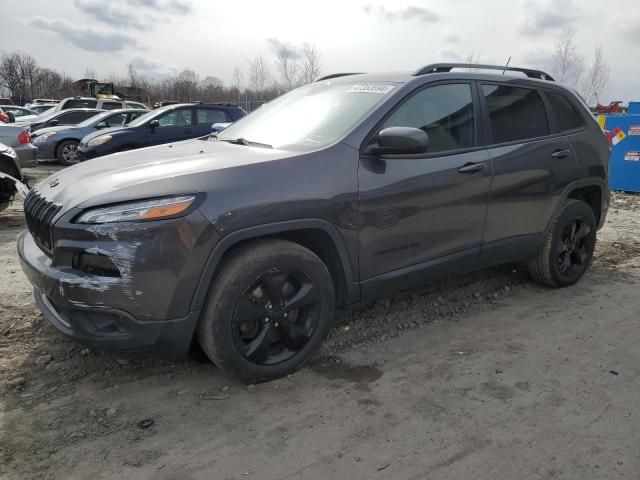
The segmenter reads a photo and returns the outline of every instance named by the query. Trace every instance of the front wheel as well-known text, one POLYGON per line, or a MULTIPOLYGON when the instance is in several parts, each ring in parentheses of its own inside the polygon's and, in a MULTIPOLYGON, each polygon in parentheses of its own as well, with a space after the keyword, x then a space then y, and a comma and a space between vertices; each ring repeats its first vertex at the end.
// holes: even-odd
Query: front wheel
POLYGON ((267 381, 281 377, 300 368, 320 345, 328 332, 334 312, 335 295, 331 275, 322 260, 309 250, 297 244, 277 239, 267 239, 248 243, 234 251, 225 260, 212 285, 205 311, 199 323, 197 332, 200 343, 207 356, 221 369, 249 383, 267 381))
POLYGON ((532 278, 537 282, 544 285, 554 287, 564 287, 576 283, 585 273, 592 259, 596 241, 596 220, 593 212, 589 205, 582 201, 573 199, 567 199, 554 214, 549 230, 546 234, 543 246, 538 255, 529 261, 527 267, 532 278))
POLYGON ((65 140, 58 145, 56 149, 56 157, 61 164, 66 165, 72 165, 78 163, 80 159, 79 157, 78 148, 79 142, 74 140, 65 140))

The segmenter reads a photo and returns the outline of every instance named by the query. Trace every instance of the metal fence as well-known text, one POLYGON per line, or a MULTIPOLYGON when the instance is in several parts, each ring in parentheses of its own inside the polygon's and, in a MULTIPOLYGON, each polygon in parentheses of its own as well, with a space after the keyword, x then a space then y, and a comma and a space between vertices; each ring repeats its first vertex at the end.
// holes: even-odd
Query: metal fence
POLYGON ((268 102, 265 100, 243 100, 237 99, 239 100, 231 100, 228 102, 237 105, 243 108, 248 113, 255 110, 263 105, 268 102))

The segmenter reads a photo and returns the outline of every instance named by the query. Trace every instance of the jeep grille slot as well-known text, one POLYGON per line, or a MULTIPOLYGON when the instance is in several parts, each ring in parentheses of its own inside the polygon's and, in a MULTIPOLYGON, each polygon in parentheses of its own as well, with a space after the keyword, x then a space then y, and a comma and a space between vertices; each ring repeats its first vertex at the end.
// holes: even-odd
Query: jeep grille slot
POLYGON ((27 196, 24 203, 25 220, 29 231, 38 245, 44 250, 50 254, 52 245, 52 221, 55 216, 60 210, 61 206, 47 200, 34 189, 32 189, 27 196))

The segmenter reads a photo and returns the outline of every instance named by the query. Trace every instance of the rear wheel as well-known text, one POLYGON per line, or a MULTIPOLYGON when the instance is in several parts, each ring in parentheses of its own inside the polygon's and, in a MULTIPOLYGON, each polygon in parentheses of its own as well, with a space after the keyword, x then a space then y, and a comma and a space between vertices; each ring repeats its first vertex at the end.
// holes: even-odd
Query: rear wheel
POLYGON ((276 239, 270 239, 250 243, 231 253, 224 263, 212 286, 205 311, 198 326, 198 338, 205 353, 217 366, 247 382, 261 382, 281 377, 301 367, 321 344, 329 329, 334 312, 335 297, 331 275, 322 260, 309 250, 295 243, 276 239))
POLYGON ((593 212, 589 205, 582 201, 569 198, 555 213, 549 230, 546 234, 545 240, 542 248, 537 256, 529 261, 527 266, 530 274, 535 281, 546 286, 557 287, 564 287, 576 283, 585 273, 592 259, 596 241, 596 220, 593 212))
POLYGON ((66 140, 61 142, 58 145, 56 149, 56 157, 59 162, 65 165, 72 165, 78 163, 80 159, 78 152, 78 148, 79 142, 74 140, 66 140))

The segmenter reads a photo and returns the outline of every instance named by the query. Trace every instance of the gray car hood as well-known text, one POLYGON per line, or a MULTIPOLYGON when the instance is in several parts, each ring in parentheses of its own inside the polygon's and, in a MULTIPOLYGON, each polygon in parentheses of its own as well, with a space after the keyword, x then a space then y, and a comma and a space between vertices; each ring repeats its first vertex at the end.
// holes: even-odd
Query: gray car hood
POLYGON ((61 213, 77 206, 87 206, 182 193, 196 193, 208 190, 215 182, 216 172, 225 169, 297 156, 296 152, 231 144, 224 142, 199 140, 195 139, 119 153, 86 161, 61 171, 42 181, 36 188, 47 198, 63 206, 61 213))
POLYGON ((46 133, 50 133, 51 132, 56 133, 67 130, 74 130, 76 127, 68 125, 63 125, 65 126, 60 125, 62 126, 53 126, 35 130, 33 133, 34 136, 39 136, 46 133))

